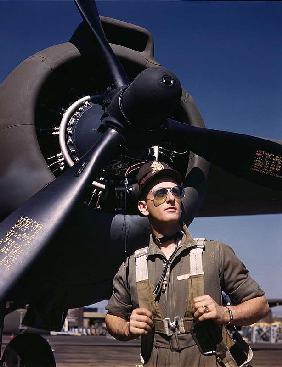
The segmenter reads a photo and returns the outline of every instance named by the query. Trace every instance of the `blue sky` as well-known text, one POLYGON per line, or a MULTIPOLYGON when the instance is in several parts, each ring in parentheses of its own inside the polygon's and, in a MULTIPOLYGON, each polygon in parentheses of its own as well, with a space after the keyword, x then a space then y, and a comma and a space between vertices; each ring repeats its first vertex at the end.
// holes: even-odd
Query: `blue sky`
MULTIPOLYGON (((253 2, 157 1, 130 1, 97 1, 100 14, 137 24, 147 28, 153 33, 155 44, 155 56, 158 61, 177 75, 185 88, 191 92, 204 118, 207 127, 232 131, 282 140, 282 47, 282 2, 253 2)), ((32 54, 51 45, 67 41, 81 20, 73 1, 1 1, 0 3, 0 77, 1 81, 21 61, 32 54)), ((282 289, 280 283, 282 276, 282 215, 266 215, 222 218, 204 218, 196 219, 190 228, 194 236, 217 239, 230 244, 250 270, 253 276, 266 291, 268 297, 282 297, 282 289)))

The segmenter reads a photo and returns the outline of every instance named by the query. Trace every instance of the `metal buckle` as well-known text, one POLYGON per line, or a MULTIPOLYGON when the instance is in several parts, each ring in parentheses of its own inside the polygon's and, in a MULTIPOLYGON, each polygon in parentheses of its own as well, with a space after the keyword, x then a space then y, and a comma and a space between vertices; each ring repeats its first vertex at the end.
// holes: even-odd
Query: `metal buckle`
POLYGON ((168 336, 170 336, 174 334, 178 334, 185 333, 185 329, 183 321, 183 319, 178 316, 174 316, 174 321, 171 321, 169 317, 163 319, 164 325, 165 334, 168 336))

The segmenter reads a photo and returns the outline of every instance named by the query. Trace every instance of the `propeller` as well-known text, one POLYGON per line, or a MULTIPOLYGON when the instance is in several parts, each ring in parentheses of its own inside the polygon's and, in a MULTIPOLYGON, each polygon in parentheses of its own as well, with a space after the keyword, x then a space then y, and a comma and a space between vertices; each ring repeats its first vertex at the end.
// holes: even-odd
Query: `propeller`
POLYGON ((93 34, 96 40, 99 50, 101 56, 107 67, 107 71, 112 78, 113 82, 117 88, 122 87, 128 83, 128 79, 125 71, 119 61, 114 54, 106 39, 105 35, 102 28, 99 16, 96 5, 94 0, 75 0, 75 2, 83 19, 87 23, 93 34))
MULTIPOLYGON (((0 225, 0 271, 0 299, 4 297, 10 289, 31 265, 66 223, 75 209, 83 199, 88 186, 101 172, 104 167, 119 154, 125 143, 124 134, 131 127, 122 110, 121 98, 124 94, 123 89, 118 91, 108 109, 111 113, 105 113, 98 130, 99 137, 92 148, 75 164, 31 198, 23 205, 8 216, 0 225)), ((163 67, 154 69, 146 70, 137 77, 129 87, 125 89, 126 94, 123 100, 127 111, 135 110, 141 112, 143 108, 147 111, 147 106, 163 113, 161 106, 165 105, 167 114, 175 105, 181 96, 181 87, 179 82, 167 83, 167 78, 174 79, 163 67), (152 104, 151 98, 141 98, 138 104, 138 95, 148 83, 151 92, 159 95, 152 104), (139 93, 135 95, 137 101, 133 98, 127 98, 129 93, 134 95, 135 90, 139 93)), ((147 129, 149 125, 145 124, 143 128, 147 129)), ((138 117, 135 122, 140 122, 138 117)))
MULTIPOLYGON (((164 142, 170 142, 174 150, 185 150, 189 149, 214 164, 233 174, 244 178, 255 183, 277 190, 282 190, 282 146, 278 143, 257 137, 224 131, 193 127, 170 119, 163 124, 165 118, 168 114, 178 95, 172 95, 177 88, 171 88, 171 96, 168 88, 163 89, 167 95, 167 102, 158 105, 158 99, 163 102, 162 86, 179 86, 180 83, 174 74, 164 70, 158 71, 159 68, 152 68, 153 71, 145 72, 143 76, 139 76, 124 90, 115 97, 108 109, 108 113, 139 129, 155 129, 160 128, 164 142)), ((75 0, 80 12, 94 34, 101 49, 103 58, 107 64, 117 86, 123 87, 127 83, 127 79, 121 65, 109 46, 101 26, 97 9, 94 0, 75 0)))
POLYGON ((111 116, 115 116, 126 125, 134 129, 146 131, 152 131, 156 144, 170 143, 172 150, 190 150, 216 165, 233 174, 244 178, 258 184, 277 190, 282 190, 282 145, 276 142, 252 136, 230 132, 195 127, 187 125, 166 117, 171 113, 180 100, 181 84, 175 75, 162 67, 156 67, 142 71, 133 81, 119 96, 118 104, 114 98, 108 110, 111 116))

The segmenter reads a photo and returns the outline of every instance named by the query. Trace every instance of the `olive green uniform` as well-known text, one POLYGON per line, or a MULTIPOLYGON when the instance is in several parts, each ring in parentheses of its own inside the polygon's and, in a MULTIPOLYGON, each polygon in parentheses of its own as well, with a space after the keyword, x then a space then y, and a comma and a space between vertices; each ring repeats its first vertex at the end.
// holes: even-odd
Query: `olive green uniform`
MULTIPOLYGON (((244 265, 235 255, 232 249, 228 246, 216 241, 205 241, 205 247, 203 253, 204 283, 204 293, 211 296, 217 303, 221 305, 221 290, 230 296, 231 301, 234 305, 265 294, 251 277, 248 271, 244 265)), ((177 335, 177 337, 169 337, 162 334, 155 333, 141 338, 141 344, 142 356, 145 361, 145 366, 176 367, 217 366, 214 356, 206 357, 200 353, 191 333, 177 335)), ((189 252, 196 243, 184 227, 185 233, 174 256, 170 269, 168 283, 165 290, 161 294, 158 303, 164 317, 168 317, 173 321, 175 316, 183 316, 187 308, 188 282, 184 274, 189 274, 190 266, 190 259, 189 252)), ((113 281, 113 293, 107 307, 108 313, 129 320, 130 315, 134 309, 139 307, 136 286, 136 273, 135 258, 133 254, 122 264, 113 281)), ((147 255, 149 280, 153 287, 158 283, 162 273, 165 256, 156 244, 151 239, 147 255)))

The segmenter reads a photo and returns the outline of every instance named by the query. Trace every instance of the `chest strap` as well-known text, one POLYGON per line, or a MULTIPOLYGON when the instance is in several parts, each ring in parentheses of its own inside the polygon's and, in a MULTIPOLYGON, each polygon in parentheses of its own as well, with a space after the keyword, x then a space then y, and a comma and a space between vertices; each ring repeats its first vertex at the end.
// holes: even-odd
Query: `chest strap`
POLYGON ((171 336, 174 334, 186 334, 191 332, 193 324, 193 322, 190 318, 186 318, 177 316, 176 315, 173 322, 170 318, 159 319, 155 318, 154 320, 154 324, 155 332, 166 335, 167 336, 171 336))

